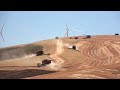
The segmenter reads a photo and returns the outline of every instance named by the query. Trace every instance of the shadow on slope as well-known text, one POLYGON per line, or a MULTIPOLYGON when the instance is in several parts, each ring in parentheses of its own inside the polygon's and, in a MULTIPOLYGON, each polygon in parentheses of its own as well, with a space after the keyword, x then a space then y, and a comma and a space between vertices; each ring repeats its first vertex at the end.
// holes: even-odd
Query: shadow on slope
POLYGON ((29 77, 40 75, 52 73, 55 73, 56 71, 40 70, 36 69, 27 69, 25 70, 0 70, 0 79, 19 79, 29 77))
POLYGON ((43 47, 41 46, 29 44, 27 45, 22 46, 18 46, 14 47, 16 46, 12 47, 2 48, 0 50, 0 61, 3 60, 15 59, 25 57, 29 55, 37 55, 35 54, 39 51, 42 51, 43 47))

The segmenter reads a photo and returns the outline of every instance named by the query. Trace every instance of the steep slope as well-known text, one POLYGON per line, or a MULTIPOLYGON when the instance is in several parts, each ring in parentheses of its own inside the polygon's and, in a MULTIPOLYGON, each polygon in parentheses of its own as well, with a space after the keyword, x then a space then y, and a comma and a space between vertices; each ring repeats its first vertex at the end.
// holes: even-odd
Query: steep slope
POLYGON ((35 45, 29 44, 26 45, 13 47, 1 48, 0 51, 0 61, 4 60, 8 60, 13 59, 23 58, 27 56, 32 56, 30 55, 35 56, 38 51, 42 51, 42 46, 35 45))
POLYGON ((32 44, 21 45, 9 47, 1 49, 0 50, 1 53, 0 54, 1 57, 0 58, 0 66, 15 66, 13 67, 18 66, 36 66, 38 62, 39 63, 41 60, 46 59, 51 59, 50 57, 46 55, 36 56, 35 53, 40 50, 43 49, 44 53, 52 53, 50 54, 54 53, 55 49, 55 44, 54 40, 50 39, 49 40, 45 40, 37 42, 31 43, 32 44), (17 58, 15 58, 11 57, 12 54, 13 56, 17 58), (5 58, 3 59, 2 57, 3 57, 5 58), (6 56, 7 55, 9 56, 6 56), (19 55, 21 56, 18 56, 19 55), (8 59, 5 59, 6 58, 8 59))

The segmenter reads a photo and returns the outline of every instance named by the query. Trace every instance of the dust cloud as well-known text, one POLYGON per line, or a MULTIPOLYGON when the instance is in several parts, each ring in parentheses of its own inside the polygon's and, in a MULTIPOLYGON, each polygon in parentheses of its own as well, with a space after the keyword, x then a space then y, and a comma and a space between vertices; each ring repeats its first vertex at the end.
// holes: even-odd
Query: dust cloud
POLYGON ((69 47, 72 46, 68 43, 65 43, 64 45, 65 47, 69 47))
POLYGON ((62 69, 61 64, 54 63, 53 61, 46 67, 48 67, 53 70, 61 70, 62 69))
POLYGON ((28 55, 26 55, 22 58, 30 58, 36 56, 36 54, 32 54, 28 55))
POLYGON ((5 53, 7 54, 1 55, 0 61, 1 59, 1 61, 4 60, 9 60, 13 59, 11 60, 21 59, 30 58, 36 56, 36 54, 28 54, 18 55, 14 54, 14 56, 12 53, 12 55, 5 53))

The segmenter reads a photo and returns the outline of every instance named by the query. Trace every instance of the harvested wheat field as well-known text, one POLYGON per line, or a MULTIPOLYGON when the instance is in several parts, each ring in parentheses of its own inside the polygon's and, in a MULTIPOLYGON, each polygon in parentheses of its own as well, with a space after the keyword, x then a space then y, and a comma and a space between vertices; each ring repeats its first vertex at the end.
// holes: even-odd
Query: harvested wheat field
MULTIPOLYGON (((74 39, 74 36, 71 40, 69 37, 60 38, 58 39, 53 39, 45 40, 37 42, 30 44, 38 47, 39 46, 43 47, 44 54, 45 53, 50 53, 50 55, 44 55, 36 56, 34 52, 34 54, 29 53, 21 54, 21 57, 11 58, 7 58, 7 60, 1 59, 0 62, 0 79, 120 79, 120 36, 112 35, 98 35, 94 36, 90 37, 92 38, 83 39, 83 36, 78 36, 78 39, 74 39), (42 67, 37 67, 37 63, 41 62, 44 59, 49 59, 53 61, 49 64, 42 67), (75 45, 77 48, 77 50, 67 48, 72 45, 75 45)), ((4 49, 0 49, 0 54, 5 56, 4 50, 9 55, 10 54, 8 53, 12 51, 7 52, 8 48, 4 49)), ((22 52, 23 51, 15 50, 20 53, 22 52)))

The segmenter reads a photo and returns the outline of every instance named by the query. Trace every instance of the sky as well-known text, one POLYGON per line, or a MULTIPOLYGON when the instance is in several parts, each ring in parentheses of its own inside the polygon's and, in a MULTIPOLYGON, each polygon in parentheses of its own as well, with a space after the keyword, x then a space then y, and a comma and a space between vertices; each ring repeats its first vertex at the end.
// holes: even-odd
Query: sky
POLYGON ((55 38, 56 36, 61 37, 63 37, 66 31, 66 24, 67 24, 69 29, 73 30, 77 30, 75 31, 69 31, 69 35, 72 36, 84 35, 82 34, 91 35, 108 35, 118 33, 120 32, 120 11, 0 11, 0 30, 7 16, 7 20, 3 30, 3 34, 5 41, 5 45, 3 42, 1 36, 0 37, 0 48, 3 47, 12 46, 21 44, 25 44, 39 41, 49 39, 55 38))

